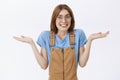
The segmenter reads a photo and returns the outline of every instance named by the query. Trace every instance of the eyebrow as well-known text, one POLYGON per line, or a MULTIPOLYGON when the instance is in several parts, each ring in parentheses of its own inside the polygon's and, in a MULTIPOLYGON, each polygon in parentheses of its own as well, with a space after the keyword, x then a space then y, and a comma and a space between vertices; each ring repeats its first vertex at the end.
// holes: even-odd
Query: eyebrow
MULTIPOLYGON (((66 14, 65 16, 69 16, 68 15, 70 16, 70 14, 66 14)), ((60 16, 64 16, 61 14, 57 15, 60 16)))

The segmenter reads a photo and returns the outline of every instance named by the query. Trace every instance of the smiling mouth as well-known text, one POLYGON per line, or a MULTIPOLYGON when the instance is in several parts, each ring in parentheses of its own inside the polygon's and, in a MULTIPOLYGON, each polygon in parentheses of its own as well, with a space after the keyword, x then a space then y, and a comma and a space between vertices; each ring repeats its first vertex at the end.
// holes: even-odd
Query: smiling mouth
POLYGON ((63 28, 65 28, 69 25, 67 24, 60 24, 60 26, 63 28))

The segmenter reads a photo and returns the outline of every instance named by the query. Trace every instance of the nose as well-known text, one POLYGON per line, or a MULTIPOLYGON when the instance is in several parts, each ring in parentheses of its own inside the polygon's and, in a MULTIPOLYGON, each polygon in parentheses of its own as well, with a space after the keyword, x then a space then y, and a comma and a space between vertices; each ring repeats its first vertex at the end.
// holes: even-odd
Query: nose
POLYGON ((66 18, 64 18, 66 17, 62 18, 62 22, 66 22, 66 18))

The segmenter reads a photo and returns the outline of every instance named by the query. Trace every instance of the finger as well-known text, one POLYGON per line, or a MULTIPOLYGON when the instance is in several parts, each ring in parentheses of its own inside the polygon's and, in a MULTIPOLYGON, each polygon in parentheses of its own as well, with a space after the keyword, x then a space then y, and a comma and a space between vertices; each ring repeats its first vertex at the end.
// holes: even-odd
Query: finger
POLYGON ((109 32, 108 30, 105 34, 106 37, 109 33, 109 32))
POLYGON ((102 34, 102 32, 97 33, 100 34, 102 34))
POLYGON ((13 37, 14 39, 18 39, 18 37, 14 36, 13 37))
POLYGON ((25 38, 25 36, 21 35, 22 38, 25 38))
POLYGON ((13 38, 19 41, 21 41, 21 38, 17 37, 14 36, 13 38))
POLYGON ((103 37, 107 37, 107 36, 109 33, 109 31, 105 33, 104 32, 103 37))
POLYGON ((109 34, 111 32, 107 31, 106 34, 109 34))

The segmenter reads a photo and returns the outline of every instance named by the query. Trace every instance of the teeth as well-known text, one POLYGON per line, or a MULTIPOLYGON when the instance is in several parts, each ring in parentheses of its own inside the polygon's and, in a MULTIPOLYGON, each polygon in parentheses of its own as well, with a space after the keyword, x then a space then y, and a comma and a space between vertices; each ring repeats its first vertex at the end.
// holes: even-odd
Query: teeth
POLYGON ((64 25, 59 25, 63 27, 68 26, 66 24, 64 25))
POLYGON ((67 25, 63 25, 61 26, 65 26, 67 25))

